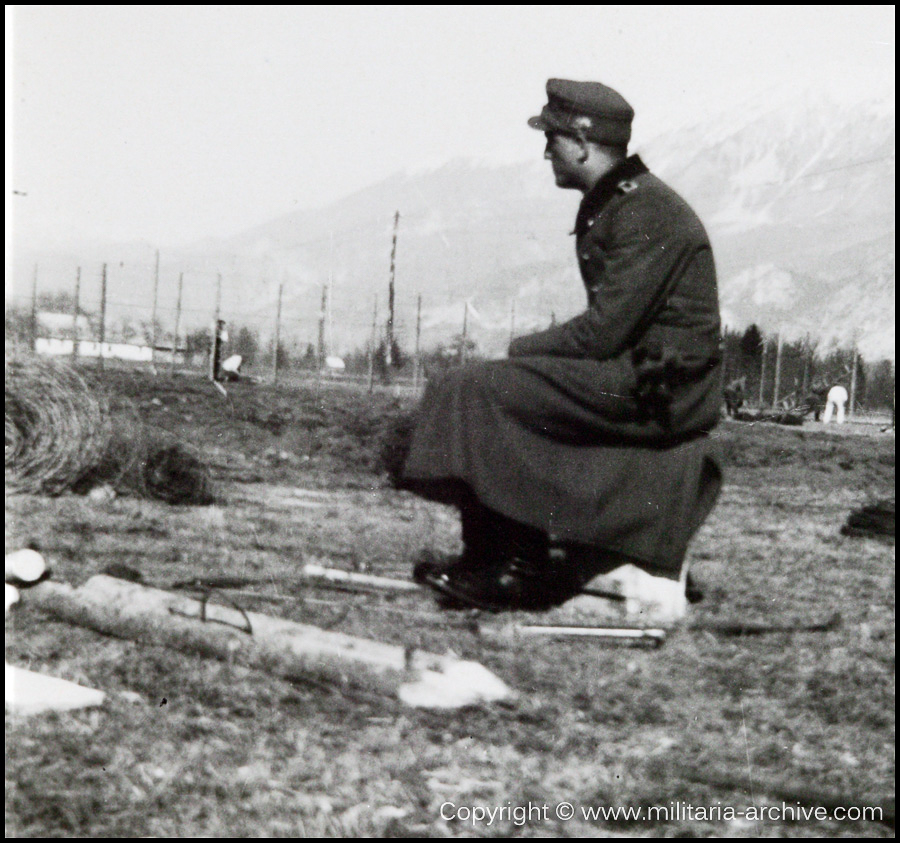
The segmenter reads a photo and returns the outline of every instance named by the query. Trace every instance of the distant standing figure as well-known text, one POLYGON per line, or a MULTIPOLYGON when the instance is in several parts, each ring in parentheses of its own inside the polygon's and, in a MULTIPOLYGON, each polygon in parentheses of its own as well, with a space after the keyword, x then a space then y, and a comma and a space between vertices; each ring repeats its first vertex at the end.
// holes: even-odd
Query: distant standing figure
POLYGON ((828 386, 816 382, 811 388, 808 394, 804 397, 803 402, 806 408, 806 413, 813 413, 815 421, 819 423, 827 401, 828 386))
POLYGON ((725 387, 723 392, 726 408, 726 415, 733 418, 744 403, 746 388, 746 376, 732 381, 725 387))
POLYGON ((846 389, 840 385, 835 385, 829 391, 827 397, 823 420, 825 424, 830 423, 833 414, 836 409, 838 424, 843 424, 845 419, 845 405, 849 397, 846 389))

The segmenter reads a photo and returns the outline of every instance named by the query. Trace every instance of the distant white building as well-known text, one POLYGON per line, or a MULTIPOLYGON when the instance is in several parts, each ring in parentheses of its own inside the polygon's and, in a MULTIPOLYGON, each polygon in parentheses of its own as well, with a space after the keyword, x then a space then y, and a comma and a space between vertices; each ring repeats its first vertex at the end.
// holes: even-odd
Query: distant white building
MULTIPOLYGON (((38 311, 36 317, 37 336, 35 340, 35 353, 46 356, 74 356, 76 336, 78 341, 77 357, 82 357, 126 360, 136 362, 152 362, 153 351, 150 345, 144 343, 110 342, 100 343, 95 340, 90 322, 87 316, 80 314, 76 317, 69 313, 38 311)), ((173 352, 172 346, 156 345, 157 362, 170 361, 181 363, 185 363, 186 351, 183 345, 173 352)))
MULTIPOLYGON (((153 358, 151 346, 122 343, 100 343, 88 340, 78 340, 78 357, 84 357, 126 360, 136 362, 150 362, 153 358)), ((35 341, 35 349, 36 353, 47 356, 72 356, 74 351, 74 341, 70 339, 44 338, 39 337, 35 341)))

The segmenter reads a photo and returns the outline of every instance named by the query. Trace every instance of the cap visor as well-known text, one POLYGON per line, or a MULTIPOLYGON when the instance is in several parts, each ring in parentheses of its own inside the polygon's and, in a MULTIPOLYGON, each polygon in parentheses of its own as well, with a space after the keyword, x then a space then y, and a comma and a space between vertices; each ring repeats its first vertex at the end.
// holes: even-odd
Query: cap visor
POLYGON ((529 118, 528 125, 532 128, 541 131, 551 131, 554 127, 542 116, 536 116, 529 118))

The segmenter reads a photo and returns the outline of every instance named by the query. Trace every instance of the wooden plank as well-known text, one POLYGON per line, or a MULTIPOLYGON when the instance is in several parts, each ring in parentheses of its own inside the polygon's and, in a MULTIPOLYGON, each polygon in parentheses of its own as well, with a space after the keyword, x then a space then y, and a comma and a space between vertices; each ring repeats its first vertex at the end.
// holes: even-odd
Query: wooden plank
POLYGON ((50 711, 66 711, 101 705, 105 698, 105 693, 66 680, 5 664, 5 707, 11 712, 24 715, 32 715, 50 711))

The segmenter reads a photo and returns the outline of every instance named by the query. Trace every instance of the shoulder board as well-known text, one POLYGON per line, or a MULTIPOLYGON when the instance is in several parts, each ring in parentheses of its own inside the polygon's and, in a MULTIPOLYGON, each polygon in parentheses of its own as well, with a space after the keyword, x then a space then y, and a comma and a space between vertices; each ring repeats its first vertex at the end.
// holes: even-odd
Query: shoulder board
POLYGON ((638 184, 634 181, 630 180, 623 180, 617 184, 617 190, 621 193, 626 194, 638 188, 638 184))

